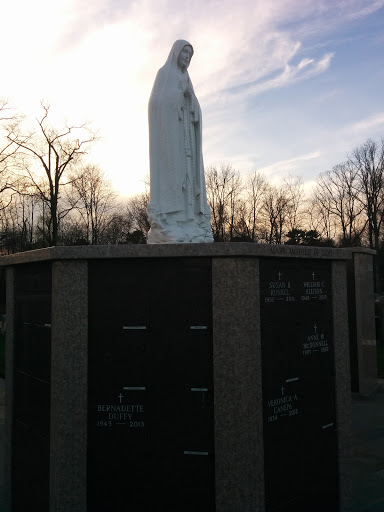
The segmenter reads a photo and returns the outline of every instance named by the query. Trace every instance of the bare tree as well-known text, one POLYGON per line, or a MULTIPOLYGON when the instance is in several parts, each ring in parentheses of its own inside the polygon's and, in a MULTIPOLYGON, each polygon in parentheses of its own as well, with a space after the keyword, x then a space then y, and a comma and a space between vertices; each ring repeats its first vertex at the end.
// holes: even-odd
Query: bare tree
POLYGON ((111 182, 106 177, 102 170, 98 166, 92 165, 86 165, 70 174, 71 189, 68 196, 69 204, 78 211, 85 227, 86 237, 87 241, 92 245, 99 244, 105 229, 116 206, 116 200, 117 194, 113 189, 111 182))
POLYGON ((230 165, 226 164, 222 164, 219 169, 216 167, 209 167, 206 172, 207 199, 211 210, 211 221, 214 239, 216 241, 224 241, 231 240, 235 234, 235 227, 237 220, 236 216, 240 202, 240 197, 242 185, 239 173, 230 165))
POLYGON ((127 206, 127 215, 130 221, 131 229, 138 231, 141 231, 145 238, 150 228, 150 225, 147 212, 147 206, 149 202, 149 191, 147 186, 145 191, 132 197, 128 199, 127 206))
POLYGON ((15 123, 21 119, 19 118, 6 100, 2 98, 0 98, 0 167, 0 210, 2 210, 8 206, 12 198, 14 189, 17 185, 17 178, 12 173, 9 168, 9 163, 13 161, 17 151, 18 147, 6 138, 6 130, 4 134, 5 125, 11 122, 15 123), (5 195, 4 192, 8 192, 5 195))
POLYGON ((328 197, 324 196, 319 200, 315 191, 313 191, 308 203, 308 207, 305 212, 305 222, 308 229, 319 233, 321 239, 330 241, 335 239, 338 230, 337 227, 337 221, 331 212, 331 201, 328 197))
POLYGON ((328 214, 336 218, 341 232, 341 245, 345 246, 360 245, 360 239, 365 227, 365 223, 362 215, 363 211, 359 197, 359 179, 357 171, 349 162, 336 165, 331 171, 324 173, 319 176, 315 190, 315 196, 318 203, 324 211, 328 209, 328 214))
POLYGON ((240 189, 241 195, 238 195, 235 213, 233 220, 233 230, 234 236, 232 240, 255 242, 260 238, 260 233, 262 229, 261 213, 263 205, 263 201, 267 186, 264 176, 256 171, 254 171, 244 177, 241 181, 240 189))
POLYGON ((369 138, 365 143, 360 146, 355 148, 349 160, 349 164, 357 175, 359 180, 358 191, 358 198, 367 218, 369 246, 374 249, 379 249, 380 243, 380 235, 383 224, 384 216, 384 140, 382 139, 380 145, 369 138))
POLYGON ((110 245, 120 244, 124 244, 129 243, 130 234, 134 228, 131 220, 126 213, 116 213, 113 214, 103 235, 103 243, 110 245))
POLYGON ((66 175, 74 166, 79 164, 82 158, 88 152, 90 143, 96 139, 96 135, 91 131, 87 123, 76 125, 66 125, 61 131, 49 125, 48 120, 50 106, 42 102, 43 115, 37 121, 37 130, 27 131, 21 123, 10 123, 7 138, 10 144, 14 145, 18 151, 18 167, 28 186, 31 194, 37 194, 47 207, 48 219, 48 230, 47 237, 48 245, 57 245, 59 224, 61 219, 67 214, 70 208, 61 208, 59 203, 61 188, 65 185, 63 181, 66 175))
POLYGON ((263 211, 266 222, 265 237, 266 242, 270 244, 281 244, 283 240, 284 229, 287 224, 288 214, 290 207, 290 200, 287 194, 284 186, 278 186, 268 185, 265 194, 263 204, 263 211))
POLYGON ((302 180, 300 176, 292 175, 283 180, 283 187, 288 200, 286 216, 287 214, 287 221, 290 230, 294 230, 299 228, 302 224, 303 213, 304 209, 304 192, 302 180))
POLYGON ((254 171, 248 175, 245 180, 245 201, 247 212, 247 222, 249 238, 254 243, 257 239, 257 233, 259 229, 260 216, 263 205, 263 201, 267 188, 267 184, 263 175, 256 171, 254 171))
POLYGON ((36 218, 39 214, 39 208, 35 198, 30 196, 15 194, 12 200, 4 209, 0 210, 0 249, 1 253, 10 254, 15 252, 19 252, 32 249, 36 243, 36 218))
POLYGON ((78 218, 72 218, 69 214, 60 224, 60 240, 62 244, 68 246, 87 245, 89 244, 87 236, 88 236, 84 222, 78 218))

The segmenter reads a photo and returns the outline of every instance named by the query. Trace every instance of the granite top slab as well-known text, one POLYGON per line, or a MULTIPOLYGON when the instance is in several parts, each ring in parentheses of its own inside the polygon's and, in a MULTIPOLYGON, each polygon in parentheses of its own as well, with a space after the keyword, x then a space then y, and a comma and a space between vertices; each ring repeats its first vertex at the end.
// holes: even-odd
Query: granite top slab
POLYGON ((135 245, 137 244, 94 246, 59 246, 13 254, 0 257, 0 266, 6 266, 44 261, 91 259, 135 258, 184 257, 273 257, 296 258, 310 258, 340 260, 351 260, 353 252, 360 252, 370 254, 376 254, 373 250, 363 248, 341 249, 322 247, 244 243, 227 243, 171 244, 135 245))

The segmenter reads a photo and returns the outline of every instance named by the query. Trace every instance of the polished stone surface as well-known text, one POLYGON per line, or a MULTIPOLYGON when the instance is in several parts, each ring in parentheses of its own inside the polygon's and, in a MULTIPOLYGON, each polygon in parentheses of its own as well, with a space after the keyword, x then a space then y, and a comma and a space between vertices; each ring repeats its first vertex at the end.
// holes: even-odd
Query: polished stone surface
POLYGON ((120 258, 184 257, 230 257, 234 256, 241 257, 273 257, 296 258, 307 258, 343 260, 352 260, 352 254, 350 250, 316 247, 310 247, 245 243, 214 243, 212 244, 171 244, 137 245, 133 244, 121 245, 65 247, 57 246, 0 257, 0 266, 19 264, 30 262, 69 259, 120 258))
POLYGON ((63 512, 70 510, 86 510, 86 502, 87 417, 88 347, 88 266, 86 261, 55 261, 52 267, 52 323, 51 370, 51 485, 50 506, 52 511, 63 512))
POLYGON ((343 262, 337 261, 332 263, 332 283, 334 330, 335 362, 335 367, 336 406, 338 429, 339 468, 340 482, 340 511, 348 511, 352 509, 351 469, 350 467, 351 457, 351 398, 349 352, 348 319, 347 288, 345 266, 343 262))
MULTIPOLYGON (((382 512, 384 508, 384 495, 383 491, 384 479, 384 380, 378 380, 378 387, 379 391, 368 398, 355 395, 352 400, 352 460, 353 498, 354 512, 382 512)), ((0 379, 0 512, 4 510, 4 405, 5 383, 4 379, 0 379)), ((31 511, 34 505, 31 504, 31 511)))
POLYGON ((353 251, 353 257, 355 284, 356 335, 357 349, 358 383, 359 387, 358 392, 361 394, 369 394, 375 391, 377 386, 377 362, 376 343, 375 320, 375 309, 373 256, 368 253, 357 252, 353 251))
POLYGON ((259 281, 259 257, 332 259, 336 355, 336 371, 338 422, 341 435, 340 450, 341 494, 345 512, 349 509, 350 489, 348 479, 350 429, 349 382, 347 320, 347 311, 345 293, 345 259, 351 259, 350 251, 323 248, 240 244, 172 244, 144 246, 58 247, 1 258, 0 264, 10 266, 33 261, 53 261, 52 374, 57 373, 52 382, 52 437, 51 452, 57 471, 51 476, 52 510, 63 511, 67 509, 85 510, 85 486, 84 482, 86 437, 85 428, 86 414, 82 413, 86 409, 87 383, 86 375, 87 271, 87 259, 139 258, 212 257, 213 321, 216 451, 216 484, 217 510, 221 512, 236 512, 241 506, 250 511, 264 509, 262 420, 259 281), (64 447, 68 441, 70 446, 67 455, 64 447), (236 415, 226 413, 236 407, 236 415), (76 410, 71 410, 71 403, 76 405, 76 410), (76 472, 71 473, 71 466, 76 467, 76 472), (70 424, 71 417, 75 419, 74 425, 70 424))
POLYGON ((214 259, 212 271, 213 309, 214 386, 215 430, 215 454, 217 510, 221 512, 264 510, 264 470, 261 365, 261 347, 260 324, 257 312, 260 310, 259 297, 259 261, 249 258, 214 259))
MULTIPOLYGON (((11 476, 12 466, 12 448, 11 444, 13 424, 12 423, 13 399, 13 379, 9 379, 9 382, 5 390, 4 399, 5 409, 7 412, 4 423, 4 434, 6 441, 4 449, 4 483, 5 487, 3 495, 4 497, 4 512, 11 512, 12 480, 11 476)), ((15 314, 15 285, 14 287, 15 276, 14 267, 6 268, 6 304, 8 318, 15 314)), ((14 324, 7 322, 6 335, 5 360, 5 375, 9 374, 13 375, 14 343, 14 324)))
POLYGON ((4 433, 5 427, 5 383, 4 379, 0 378, 0 511, 5 511, 4 488, 5 464, 4 456, 4 452, 5 446, 4 447, 5 431, 4 433))

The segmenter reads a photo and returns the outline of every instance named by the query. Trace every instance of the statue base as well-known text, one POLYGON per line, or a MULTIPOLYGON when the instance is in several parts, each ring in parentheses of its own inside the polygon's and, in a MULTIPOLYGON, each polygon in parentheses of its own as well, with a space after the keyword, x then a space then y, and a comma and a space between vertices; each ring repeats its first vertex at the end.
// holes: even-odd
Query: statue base
POLYGON ((147 242, 149 244, 160 244, 164 243, 168 244, 179 243, 213 243, 213 238, 211 228, 209 221, 201 214, 199 220, 177 221, 170 222, 169 218, 168 218, 161 222, 157 217, 151 224, 151 228, 148 233, 147 242))

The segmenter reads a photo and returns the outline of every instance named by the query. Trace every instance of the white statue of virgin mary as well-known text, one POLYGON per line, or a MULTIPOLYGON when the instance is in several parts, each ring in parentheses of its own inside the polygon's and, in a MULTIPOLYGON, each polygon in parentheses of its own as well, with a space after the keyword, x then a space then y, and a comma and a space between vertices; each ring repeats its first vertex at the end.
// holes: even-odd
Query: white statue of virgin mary
POLYGON ((151 228, 148 234, 148 243, 168 243, 213 242, 210 220, 210 210, 207 201, 202 151, 202 121, 201 110, 187 70, 193 54, 193 47, 188 41, 177 40, 173 45, 167 61, 157 74, 149 101, 149 139, 150 161, 150 202, 147 207, 151 228))

